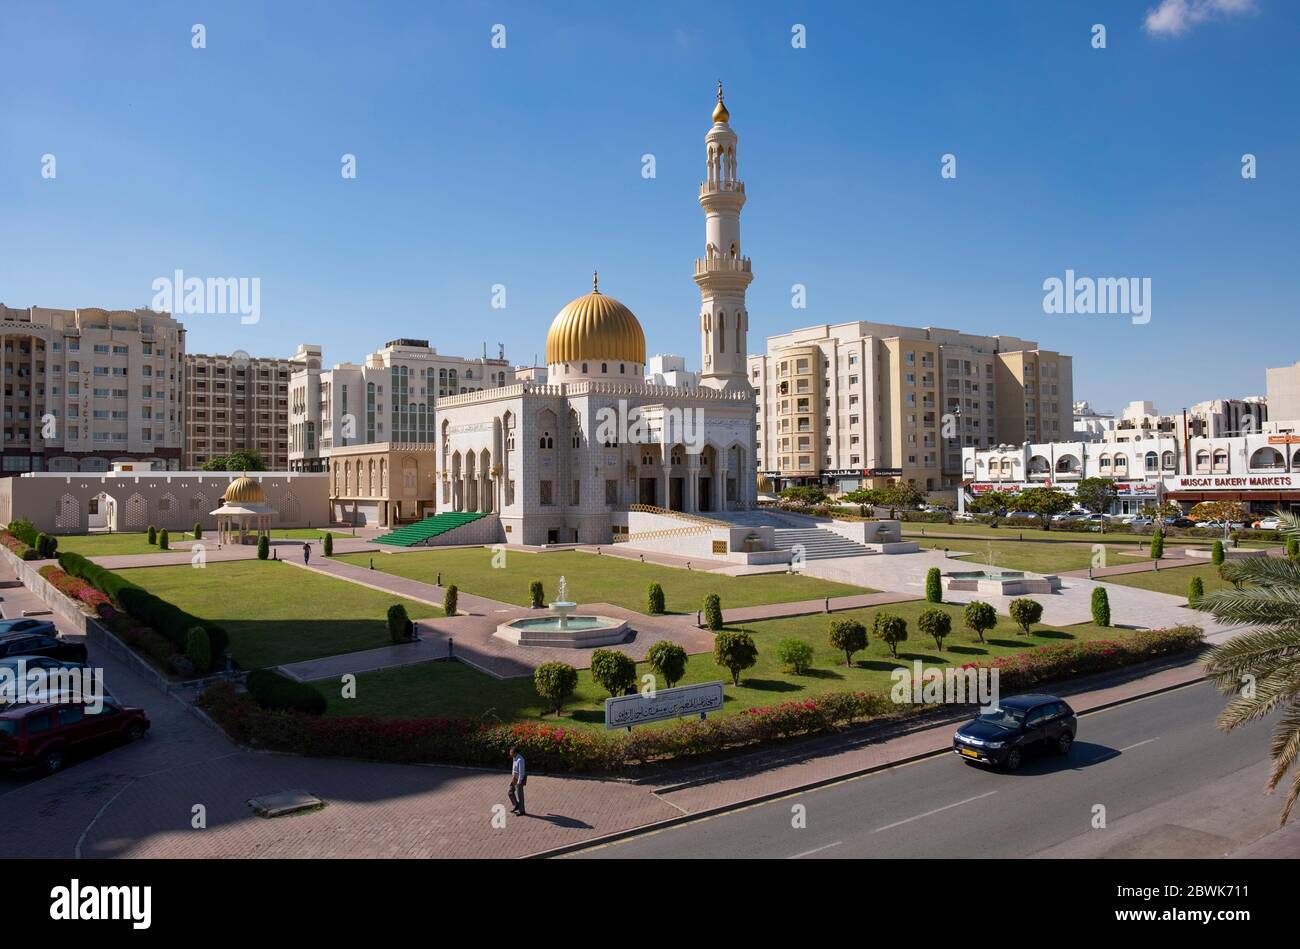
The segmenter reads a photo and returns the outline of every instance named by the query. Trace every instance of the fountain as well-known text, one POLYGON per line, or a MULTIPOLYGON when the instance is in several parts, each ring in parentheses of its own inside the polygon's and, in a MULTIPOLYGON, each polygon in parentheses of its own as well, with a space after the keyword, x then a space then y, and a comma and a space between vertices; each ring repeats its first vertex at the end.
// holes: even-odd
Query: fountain
POLYGON ((562 576, 559 582, 557 599, 549 604, 550 616, 520 618, 498 625, 495 635, 520 646, 547 646, 577 648, 586 648, 624 642, 629 632, 627 621, 600 615, 572 615, 578 604, 569 598, 567 580, 562 576))

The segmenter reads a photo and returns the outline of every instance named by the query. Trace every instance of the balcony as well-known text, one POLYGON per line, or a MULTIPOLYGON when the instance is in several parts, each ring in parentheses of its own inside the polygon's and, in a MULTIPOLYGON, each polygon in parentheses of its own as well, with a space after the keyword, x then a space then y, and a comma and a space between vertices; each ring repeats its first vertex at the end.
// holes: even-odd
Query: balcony
POLYGON ((712 180, 700 183, 699 194, 702 196, 715 193, 724 192, 733 192, 743 194, 745 193, 744 181, 732 179, 734 180, 712 180))
POLYGON ((713 272, 740 272, 749 273, 751 269, 750 259, 746 257, 722 257, 721 256, 695 260, 695 275, 700 275, 713 272))

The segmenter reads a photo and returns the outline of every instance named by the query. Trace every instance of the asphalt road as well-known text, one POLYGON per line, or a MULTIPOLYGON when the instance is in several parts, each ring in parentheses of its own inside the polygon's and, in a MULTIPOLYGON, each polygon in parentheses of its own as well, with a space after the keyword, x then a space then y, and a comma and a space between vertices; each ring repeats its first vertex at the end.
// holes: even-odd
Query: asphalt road
POLYGON ((970 765, 949 754, 584 851, 573 856, 613 858, 847 858, 1095 856, 1219 857, 1275 828, 1282 799, 1262 793, 1267 772, 1269 721, 1229 735, 1216 730, 1215 720, 1226 701, 1205 683, 1082 716, 1075 746, 1066 758, 1050 755, 1028 760, 1017 773, 1004 773, 970 765), (1105 827, 1093 827, 1098 815, 1105 816, 1105 827), (798 828, 801 807, 805 825, 798 828))

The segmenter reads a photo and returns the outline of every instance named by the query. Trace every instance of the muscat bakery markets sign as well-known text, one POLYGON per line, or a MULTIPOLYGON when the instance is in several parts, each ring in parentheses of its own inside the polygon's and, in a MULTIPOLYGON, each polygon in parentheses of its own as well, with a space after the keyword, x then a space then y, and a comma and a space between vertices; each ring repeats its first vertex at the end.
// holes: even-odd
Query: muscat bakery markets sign
POLYGON ((1266 490, 1271 491, 1300 489, 1300 475, 1285 473, 1275 474, 1214 475, 1193 475, 1179 476, 1165 479, 1165 491, 1233 491, 1266 490))

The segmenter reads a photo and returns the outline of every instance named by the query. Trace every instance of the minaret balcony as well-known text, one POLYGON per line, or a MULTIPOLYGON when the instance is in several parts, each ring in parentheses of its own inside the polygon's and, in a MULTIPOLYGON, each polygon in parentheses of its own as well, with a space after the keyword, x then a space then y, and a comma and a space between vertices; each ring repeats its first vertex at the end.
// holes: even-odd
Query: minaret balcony
POLYGON ((751 269, 750 259, 746 257, 725 257, 720 256, 702 259, 696 258, 695 263, 695 274, 700 275, 717 272, 740 272, 749 273, 751 269))
POLYGON ((723 192, 737 192, 743 194, 745 191, 744 182, 740 180, 712 180, 701 183, 699 192, 701 196, 708 194, 723 192))

